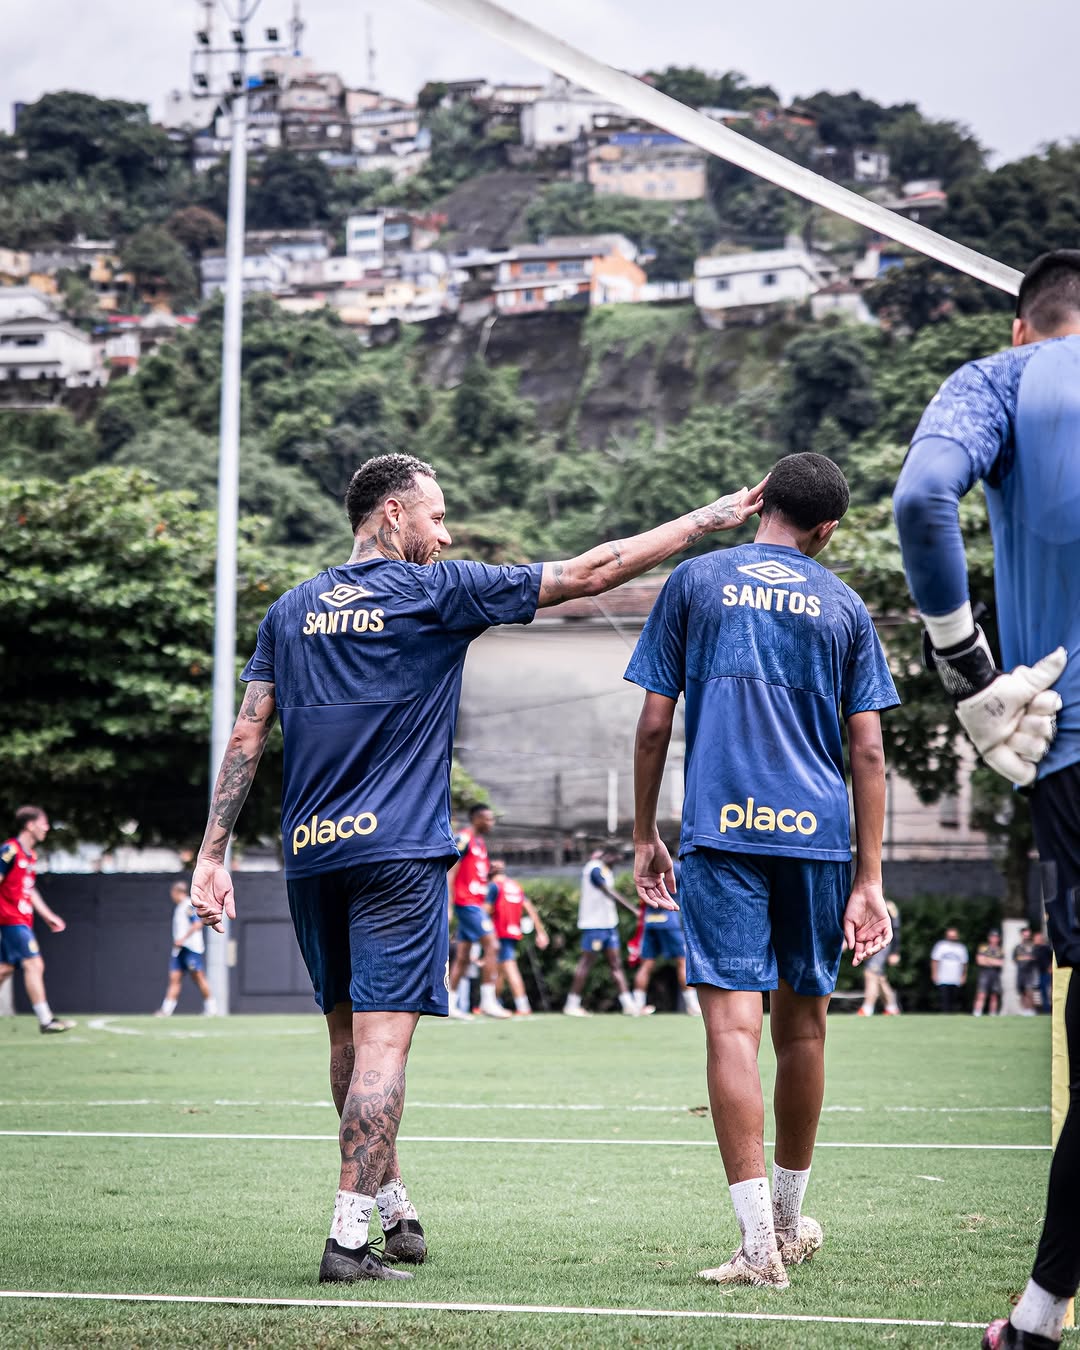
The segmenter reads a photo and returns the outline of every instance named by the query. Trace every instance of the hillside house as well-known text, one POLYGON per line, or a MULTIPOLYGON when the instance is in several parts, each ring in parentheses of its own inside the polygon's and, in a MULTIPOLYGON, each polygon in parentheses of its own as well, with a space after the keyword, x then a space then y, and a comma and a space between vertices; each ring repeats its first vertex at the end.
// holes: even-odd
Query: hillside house
POLYGON ((707 193, 706 152, 674 135, 624 120, 599 118, 594 120, 592 129, 581 134, 573 147, 573 176, 577 181, 589 183, 597 193, 627 196, 645 200, 668 201, 703 200, 707 193))
POLYGON ((556 304, 575 301, 585 306, 638 301, 646 281, 645 273, 637 262, 637 249, 621 234, 552 238, 542 244, 522 246, 511 251, 506 259, 499 263, 493 290, 496 311, 502 314, 517 314, 543 311, 556 304))
POLYGON ((694 301, 705 322, 713 327, 723 327, 725 322, 763 317, 763 311, 778 305, 792 306, 803 303, 823 287, 823 277, 811 256, 801 245, 781 249, 698 258, 695 264, 694 301))

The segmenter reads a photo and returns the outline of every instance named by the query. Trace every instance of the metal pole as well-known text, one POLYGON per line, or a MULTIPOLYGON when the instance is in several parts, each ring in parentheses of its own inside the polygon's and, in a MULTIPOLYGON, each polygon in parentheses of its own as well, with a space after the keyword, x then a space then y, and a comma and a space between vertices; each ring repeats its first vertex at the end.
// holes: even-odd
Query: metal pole
MULTIPOLYGON (((230 152, 221 387, 214 648, 211 747, 211 789, 224 756, 235 713, 236 590, 243 295, 243 271, 245 232, 247 94, 244 46, 238 46, 237 63, 241 84, 231 101, 230 152)), ((208 945, 208 978, 221 1014, 229 1012, 229 923, 223 920, 224 937, 211 936, 208 945)))
POLYGON ((614 836, 618 829, 619 818, 618 811, 618 770, 610 767, 607 772, 607 831, 609 836, 614 836))

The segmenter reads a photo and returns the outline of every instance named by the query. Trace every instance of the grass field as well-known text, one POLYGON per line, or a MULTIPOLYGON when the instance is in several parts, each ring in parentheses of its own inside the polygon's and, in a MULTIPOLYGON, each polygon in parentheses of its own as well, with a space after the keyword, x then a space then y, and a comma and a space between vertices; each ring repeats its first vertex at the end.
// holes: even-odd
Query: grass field
POLYGON ((985 1323, 1026 1279, 1040 1224, 1049 1159, 1049 1028, 1045 1019, 831 1018, 826 1113, 805 1210, 824 1224, 827 1245, 782 1295, 720 1290, 694 1281, 697 1269, 727 1259, 738 1238, 705 1104, 701 1023, 684 1017, 566 1019, 553 1016, 509 1023, 422 1023, 411 1061, 401 1151, 405 1175, 429 1235, 431 1258, 409 1285, 321 1286, 315 1280, 336 1182, 336 1119, 329 1101, 320 1018, 88 1019, 66 1037, 42 1038, 29 1017, 0 1021, 0 1286, 1 1290, 292 1299, 345 1298, 344 1308, 0 1298, 0 1347, 140 1347, 550 1346, 808 1348, 977 1346, 973 1329, 794 1320, 827 1317, 985 1323), (726 1319, 561 1312, 410 1310, 369 1306, 386 1298, 407 1303, 459 1303, 733 1314, 726 1319))

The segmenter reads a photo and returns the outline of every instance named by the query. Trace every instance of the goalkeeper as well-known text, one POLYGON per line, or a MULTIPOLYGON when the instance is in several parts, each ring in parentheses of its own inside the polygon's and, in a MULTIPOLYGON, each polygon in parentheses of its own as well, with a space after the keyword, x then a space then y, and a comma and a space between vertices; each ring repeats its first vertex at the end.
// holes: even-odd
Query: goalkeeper
MULTIPOLYGON (((1080 963, 1080 929, 1076 915, 1080 870, 1080 662, 1074 658, 1080 642, 1080 250, 1057 250, 1037 258, 1021 282, 1010 350, 966 364, 949 377, 923 415, 899 479, 894 502, 907 578, 927 629, 938 671, 965 730, 987 765, 1030 793, 1034 832, 1041 859, 1049 930, 1060 966, 1080 963), (1003 670, 998 668, 985 637, 972 620, 958 501, 981 480, 986 494, 995 556, 995 588, 1003 670)), ((1045 1222, 1031 1278, 1010 1319, 992 1323, 983 1342, 987 1350, 1038 1350, 1057 1345, 1069 1301, 1080 1282, 1080 985, 1072 980, 1065 1013, 1070 1065, 1070 1108, 1053 1158, 1045 1222)))

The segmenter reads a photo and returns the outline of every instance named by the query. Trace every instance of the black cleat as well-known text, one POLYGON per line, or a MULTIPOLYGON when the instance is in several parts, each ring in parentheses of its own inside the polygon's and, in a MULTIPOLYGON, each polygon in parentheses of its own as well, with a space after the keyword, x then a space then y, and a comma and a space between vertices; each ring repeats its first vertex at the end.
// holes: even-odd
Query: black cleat
POLYGON ((77 1025, 74 1021, 65 1020, 54 1017, 49 1023, 40 1025, 40 1030, 42 1034, 57 1034, 65 1032, 73 1028, 77 1025))
POLYGON ((987 1327, 982 1343, 983 1350, 1059 1350, 1060 1342, 1038 1334, 1021 1330, 1014 1327, 1008 1319, 997 1319, 987 1327))
POLYGON ((384 1232, 385 1243, 384 1248, 385 1257, 396 1262, 420 1265, 426 1260, 427 1248, 422 1225, 416 1220, 402 1219, 395 1225, 384 1232))
POLYGON ((406 1280, 414 1277, 409 1273, 395 1270, 384 1262, 380 1252, 368 1242, 355 1250, 341 1246, 334 1239, 327 1239, 320 1267, 319 1283, 346 1283, 364 1280, 406 1280))

